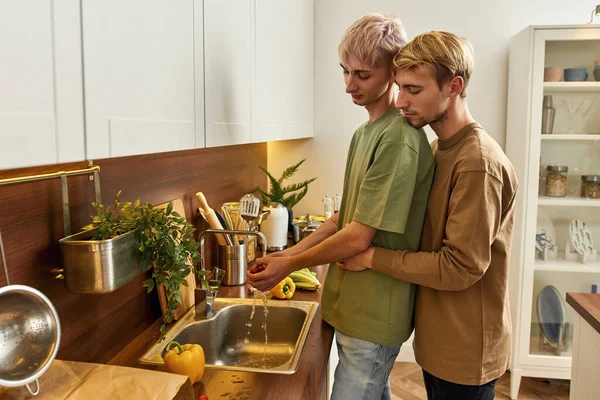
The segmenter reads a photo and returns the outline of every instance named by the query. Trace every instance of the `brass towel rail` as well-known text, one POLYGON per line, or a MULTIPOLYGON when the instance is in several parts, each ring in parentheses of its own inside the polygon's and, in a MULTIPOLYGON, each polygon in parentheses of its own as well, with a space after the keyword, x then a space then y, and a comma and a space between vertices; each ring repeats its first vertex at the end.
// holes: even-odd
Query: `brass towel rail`
POLYGON ((99 179, 100 166, 94 166, 92 161, 88 161, 88 168, 68 171, 61 171, 50 173, 10 178, 0 179, 0 186, 14 184, 45 180, 50 179, 60 178, 61 181, 63 216, 65 236, 71 235, 69 204, 68 195, 67 177, 91 174, 88 179, 94 182, 96 202, 101 202, 100 178, 99 179))

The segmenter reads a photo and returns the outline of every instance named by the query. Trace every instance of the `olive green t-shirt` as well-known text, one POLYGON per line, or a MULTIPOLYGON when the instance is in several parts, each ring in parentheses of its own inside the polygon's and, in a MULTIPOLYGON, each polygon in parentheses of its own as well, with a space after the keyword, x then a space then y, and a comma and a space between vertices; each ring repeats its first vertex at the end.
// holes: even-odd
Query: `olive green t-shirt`
MULTIPOLYGON (((423 130, 413 128, 398 110, 392 109, 372 123, 366 123, 357 129, 352 139, 347 160, 339 222, 339 230, 352 220, 378 229, 371 244, 384 248, 398 250, 418 250, 428 198, 434 171, 434 162, 430 145, 423 130)), ((360 339, 384 345, 400 344, 407 340, 413 330, 414 285, 368 270, 358 272, 344 271, 333 262, 329 268, 323 291, 322 302, 322 313, 324 320, 341 332, 360 339)))

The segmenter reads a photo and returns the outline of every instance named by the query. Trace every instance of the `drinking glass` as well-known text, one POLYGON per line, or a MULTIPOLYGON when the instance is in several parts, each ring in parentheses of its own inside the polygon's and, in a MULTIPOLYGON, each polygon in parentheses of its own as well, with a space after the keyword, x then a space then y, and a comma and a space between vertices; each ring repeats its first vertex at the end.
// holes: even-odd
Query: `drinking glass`
POLYGON ((220 287, 226 270, 221 269, 215 266, 212 271, 208 276, 206 280, 208 287, 203 287, 206 291, 206 299, 208 304, 212 305, 220 287))
POLYGON ((579 112, 581 116, 581 128, 579 133, 583 134, 586 133, 585 130, 585 122, 587 114, 588 114, 592 107, 594 103, 594 99, 587 99, 582 101, 581 105, 579 108, 579 112))
POLYGON ((562 101, 566 108, 568 112, 569 118, 569 129, 568 134, 573 134, 575 133, 573 129, 573 119, 578 109, 582 103, 582 101, 580 100, 566 99, 562 99, 562 101))

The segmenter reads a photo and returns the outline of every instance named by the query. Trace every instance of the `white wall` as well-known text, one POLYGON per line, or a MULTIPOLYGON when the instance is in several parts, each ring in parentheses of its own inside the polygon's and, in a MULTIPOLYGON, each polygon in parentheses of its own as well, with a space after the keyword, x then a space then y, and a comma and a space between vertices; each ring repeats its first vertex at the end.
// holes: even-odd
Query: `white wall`
MULTIPOLYGON (((429 30, 446 30, 470 39, 475 49, 475 70, 470 84, 467 98, 473 115, 503 147, 505 140, 505 130, 508 66, 508 49, 510 38, 529 25, 586 24, 597 2, 588 0, 514 0, 494 1, 458 0, 451 2, 439 0, 404 2, 394 0, 315 0, 315 138, 308 140, 269 143, 268 147, 269 169, 277 175, 286 167, 303 158, 309 158, 294 178, 301 179, 318 176, 318 180, 310 185, 307 196, 294 208, 296 216, 307 212, 323 214, 321 199, 327 193, 331 196, 337 192, 341 193, 347 151, 353 131, 368 118, 365 110, 353 104, 349 96, 344 91, 343 79, 337 55, 337 46, 346 28, 354 21, 369 11, 395 15, 402 20, 410 38, 429 30)), ((600 23, 600 15, 594 21, 600 23)))

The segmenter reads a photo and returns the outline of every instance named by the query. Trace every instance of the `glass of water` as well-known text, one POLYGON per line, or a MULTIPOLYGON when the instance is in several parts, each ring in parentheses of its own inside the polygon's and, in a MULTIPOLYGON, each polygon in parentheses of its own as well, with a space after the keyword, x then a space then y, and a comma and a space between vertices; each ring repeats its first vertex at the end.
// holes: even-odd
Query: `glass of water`
POLYGON ((207 277, 206 281, 209 287, 203 287, 206 291, 206 299, 208 304, 212 305, 220 287, 224 276, 225 272, 224 270, 217 267, 214 267, 211 273, 207 277))

